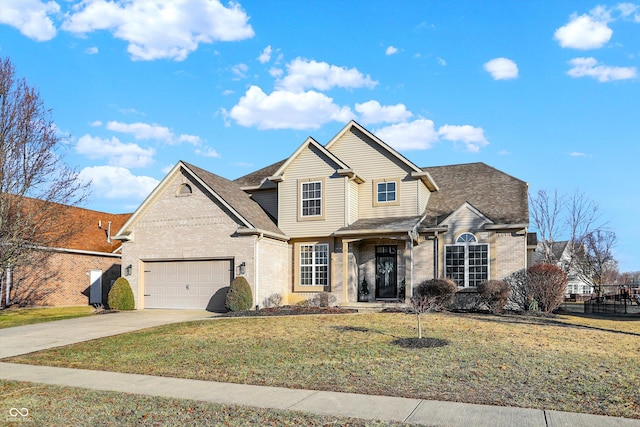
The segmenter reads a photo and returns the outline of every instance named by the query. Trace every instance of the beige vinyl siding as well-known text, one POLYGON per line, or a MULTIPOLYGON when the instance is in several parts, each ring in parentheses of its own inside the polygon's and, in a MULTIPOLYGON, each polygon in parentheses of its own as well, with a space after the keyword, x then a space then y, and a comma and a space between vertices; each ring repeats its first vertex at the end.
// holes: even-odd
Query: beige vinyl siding
POLYGON ((418 201, 418 211, 421 215, 426 209, 431 193, 423 183, 417 181, 418 201))
POLYGON ((313 147, 309 147, 293 160, 284 172, 284 180, 279 183, 279 205, 278 226, 283 232, 292 237, 315 236, 328 236, 337 229, 344 226, 345 218, 345 178, 336 174, 337 166, 313 147), (300 182, 309 178, 318 179, 323 178, 322 198, 323 218, 298 221, 299 213, 300 182))
POLYGON ((270 215, 277 220, 278 216, 278 197, 277 188, 273 188, 268 190, 258 190, 251 193, 251 198, 256 202, 270 215))
POLYGON ((348 197, 349 205, 349 224, 353 224, 359 217, 359 185, 354 181, 349 181, 349 193, 348 197))
POLYGON ((353 130, 348 132, 331 146, 331 152, 348 165, 360 176, 366 181, 359 185, 359 205, 358 209, 360 218, 378 218, 394 216, 406 216, 419 215, 424 211, 419 209, 417 186, 422 184, 410 177, 410 171, 407 166, 364 136, 357 134, 353 130), (401 198, 399 205, 389 206, 374 206, 374 188, 373 183, 374 179, 383 179, 385 178, 398 178, 400 182, 399 193, 401 198))
POLYGON ((481 237, 477 235, 477 230, 481 229, 486 222, 486 219, 479 216, 474 211, 467 207, 463 209, 459 210, 455 216, 447 219, 445 223, 449 225, 449 229, 446 234, 446 243, 450 244, 455 242, 455 240, 462 232, 473 232, 480 241, 481 237))

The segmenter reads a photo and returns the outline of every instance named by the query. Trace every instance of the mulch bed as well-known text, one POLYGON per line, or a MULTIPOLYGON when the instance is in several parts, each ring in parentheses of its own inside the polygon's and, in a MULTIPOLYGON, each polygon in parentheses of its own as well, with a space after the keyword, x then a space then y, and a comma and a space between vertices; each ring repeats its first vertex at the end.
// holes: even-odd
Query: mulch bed
POLYGON ((229 317, 248 317, 271 316, 302 315, 325 314, 342 314, 357 313, 358 310, 335 307, 318 307, 296 306, 280 306, 282 307, 262 308, 258 310, 250 310, 224 313, 222 316, 229 317))

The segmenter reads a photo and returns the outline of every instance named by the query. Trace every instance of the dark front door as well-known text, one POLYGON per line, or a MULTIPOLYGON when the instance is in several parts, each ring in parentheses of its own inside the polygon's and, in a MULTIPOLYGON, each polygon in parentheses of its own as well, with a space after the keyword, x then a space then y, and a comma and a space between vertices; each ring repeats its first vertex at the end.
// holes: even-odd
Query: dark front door
POLYGON ((376 286, 375 295, 376 299, 393 299, 397 298, 397 247, 395 246, 385 245, 387 246, 376 246, 376 286))

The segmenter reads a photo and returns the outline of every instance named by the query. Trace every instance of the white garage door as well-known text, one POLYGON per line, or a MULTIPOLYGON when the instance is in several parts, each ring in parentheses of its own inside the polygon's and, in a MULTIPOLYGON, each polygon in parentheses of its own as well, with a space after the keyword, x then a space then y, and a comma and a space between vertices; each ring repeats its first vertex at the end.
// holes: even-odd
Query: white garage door
POLYGON ((225 311, 225 302, 226 294, 232 278, 231 260, 208 260, 204 261, 167 261, 145 262, 144 275, 144 308, 195 309, 206 309, 210 311, 225 311))

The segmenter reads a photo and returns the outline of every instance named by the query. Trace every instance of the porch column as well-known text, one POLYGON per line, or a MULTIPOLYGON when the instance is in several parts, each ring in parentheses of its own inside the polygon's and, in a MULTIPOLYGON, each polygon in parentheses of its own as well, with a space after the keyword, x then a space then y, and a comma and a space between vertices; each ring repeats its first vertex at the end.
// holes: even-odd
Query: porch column
POLYGON ((348 258, 349 242, 345 240, 347 239, 341 238, 342 246, 342 251, 343 257, 342 261, 343 265, 342 264, 343 276, 343 295, 344 303, 350 302, 348 300, 349 291, 348 293, 348 279, 349 275, 348 273, 349 267, 348 262, 348 258))

